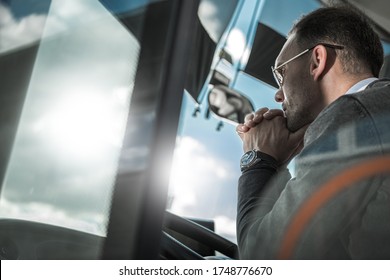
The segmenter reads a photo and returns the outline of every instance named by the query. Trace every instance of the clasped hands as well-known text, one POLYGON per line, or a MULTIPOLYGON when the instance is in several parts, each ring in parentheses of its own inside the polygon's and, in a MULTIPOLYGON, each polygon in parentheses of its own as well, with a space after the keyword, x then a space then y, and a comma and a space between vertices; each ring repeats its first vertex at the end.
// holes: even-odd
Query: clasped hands
POLYGON ((275 158, 279 165, 284 165, 289 163, 292 158, 300 152, 303 147, 303 137, 308 125, 305 126, 294 132, 288 131, 286 124, 286 119, 282 110, 276 109, 261 108, 256 112, 246 115, 244 123, 237 125, 236 130, 242 141, 244 152, 255 149, 267 154, 275 158))

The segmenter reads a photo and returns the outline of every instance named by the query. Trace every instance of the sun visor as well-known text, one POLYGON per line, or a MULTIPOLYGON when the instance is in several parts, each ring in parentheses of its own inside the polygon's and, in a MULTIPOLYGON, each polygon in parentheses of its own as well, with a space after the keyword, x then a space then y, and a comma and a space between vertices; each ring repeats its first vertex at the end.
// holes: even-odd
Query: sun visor
POLYGON ((257 27, 256 33, 252 48, 251 53, 246 66, 244 72, 274 87, 278 87, 275 81, 271 70, 271 66, 274 66, 275 61, 286 40, 286 38, 282 35, 271 28, 261 23, 259 23, 257 27))
POLYGON ((228 1, 224 0, 201 0, 198 11, 198 16, 195 28, 191 32, 193 35, 192 41, 193 40, 189 67, 187 73, 187 77, 185 85, 185 89, 188 91, 195 101, 199 102, 198 98, 209 74, 216 47, 227 27, 237 7, 238 0, 232 0, 228 1))
POLYGON ((185 86, 185 89, 188 91, 196 102, 203 86, 209 73, 212 61, 216 47, 216 43, 211 39, 198 17, 194 30, 194 34, 190 59, 185 86))

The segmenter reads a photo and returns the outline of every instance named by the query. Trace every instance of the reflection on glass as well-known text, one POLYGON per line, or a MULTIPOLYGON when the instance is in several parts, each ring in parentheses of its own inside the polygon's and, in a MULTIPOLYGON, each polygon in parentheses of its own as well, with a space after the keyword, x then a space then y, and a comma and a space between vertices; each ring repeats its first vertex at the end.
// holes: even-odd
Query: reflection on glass
POLYGON ((34 68, 2 190, 0 205, 0 214, 2 218, 10 218, 25 219, 68 227, 105 236, 112 188, 126 123, 139 51, 139 43, 97 0, 52 1, 34 68))
POLYGON ((251 101, 246 97, 242 94, 232 89, 222 85, 216 85, 211 91, 208 96, 209 110, 224 120, 228 121, 232 121, 234 124, 243 123, 246 115, 254 112, 254 108, 251 101))

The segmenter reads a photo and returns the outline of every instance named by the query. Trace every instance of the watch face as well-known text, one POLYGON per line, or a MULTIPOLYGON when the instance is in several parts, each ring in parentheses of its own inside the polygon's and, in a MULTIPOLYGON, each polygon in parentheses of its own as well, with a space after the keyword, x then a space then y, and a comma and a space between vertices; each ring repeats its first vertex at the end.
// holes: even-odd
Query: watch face
POLYGON ((248 165, 255 160, 256 156, 256 152, 252 150, 253 151, 249 151, 244 154, 241 159, 241 166, 246 166, 248 165))

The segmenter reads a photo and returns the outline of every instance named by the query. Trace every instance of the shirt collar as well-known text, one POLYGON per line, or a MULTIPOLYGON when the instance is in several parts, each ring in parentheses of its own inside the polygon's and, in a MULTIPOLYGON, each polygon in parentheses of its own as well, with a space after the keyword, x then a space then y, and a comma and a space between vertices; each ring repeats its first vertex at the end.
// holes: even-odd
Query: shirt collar
POLYGON ((358 92, 363 90, 366 89, 367 86, 374 81, 378 80, 378 78, 371 77, 360 81, 353 85, 345 94, 350 94, 358 92))

